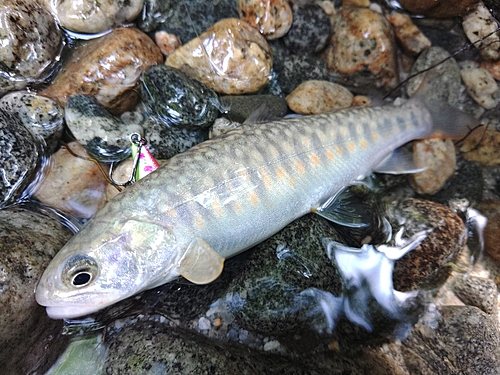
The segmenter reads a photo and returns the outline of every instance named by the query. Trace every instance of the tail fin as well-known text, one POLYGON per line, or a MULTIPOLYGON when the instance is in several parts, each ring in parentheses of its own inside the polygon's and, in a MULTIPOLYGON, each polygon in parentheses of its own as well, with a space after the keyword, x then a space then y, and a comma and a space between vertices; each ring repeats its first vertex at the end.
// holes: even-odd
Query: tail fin
POLYGON ((436 85, 441 81, 441 73, 438 67, 432 69, 425 73, 423 80, 418 89, 413 95, 409 102, 419 102, 424 105, 431 115, 433 124, 433 130, 432 137, 460 139, 466 136, 480 121, 473 116, 463 112, 456 108, 452 107, 442 95, 435 89, 436 85))

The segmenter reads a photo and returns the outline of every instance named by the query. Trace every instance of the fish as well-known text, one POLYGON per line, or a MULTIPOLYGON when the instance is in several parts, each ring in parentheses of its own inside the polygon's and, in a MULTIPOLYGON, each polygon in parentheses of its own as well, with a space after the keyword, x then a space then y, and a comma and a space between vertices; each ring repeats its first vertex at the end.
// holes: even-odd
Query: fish
POLYGON ((476 120, 459 111, 416 95, 401 106, 362 107, 297 118, 275 120, 257 124, 245 124, 220 136, 204 142, 172 158, 159 168, 120 193, 95 215, 84 226, 54 257, 40 279, 36 289, 36 299, 52 319, 70 319, 94 313, 119 301, 176 279, 181 276, 194 283, 205 284, 214 281, 223 270, 224 260, 251 248, 279 231, 293 221, 312 211, 329 218, 328 209, 342 190, 375 171, 394 173, 406 172, 396 167, 406 164, 400 159, 392 157, 393 152, 410 141, 435 136, 461 137, 476 120))

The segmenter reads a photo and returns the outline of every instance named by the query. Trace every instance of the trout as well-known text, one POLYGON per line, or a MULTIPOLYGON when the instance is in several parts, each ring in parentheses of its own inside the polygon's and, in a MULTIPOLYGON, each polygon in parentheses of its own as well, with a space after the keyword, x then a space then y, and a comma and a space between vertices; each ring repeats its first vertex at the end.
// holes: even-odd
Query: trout
POLYGON ((89 314, 143 291, 171 281, 180 276, 199 284, 210 283, 222 273, 224 260, 248 249, 276 233, 296 219, 312 211, 318 212, 347 186, 376 171, 389 172, 384 166, 399 164, 386 162, 393 151, 410 141, 436 135, 462 136, 473 121, 460 111, 415 97, 400 106, 389 105, 380 107, 348 109, 336 112, 257 124, 247 124, 175 156, 157 170, 120 193, 93 217, 57 254, 46 269, 37 286, 36 299, 53 319, 73 318, 89 314))

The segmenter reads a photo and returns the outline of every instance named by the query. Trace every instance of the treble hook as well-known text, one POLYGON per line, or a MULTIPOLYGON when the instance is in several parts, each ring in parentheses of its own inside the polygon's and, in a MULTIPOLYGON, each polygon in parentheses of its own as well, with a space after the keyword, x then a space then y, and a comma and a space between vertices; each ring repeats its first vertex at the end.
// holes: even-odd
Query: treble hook
POLYGON ((137 181, 137 172, 139 164, 141 149, 147 142, 139 133, 135 132, 131 133, 129 137, 132 144, 137 147, 137 151, 134 157, 133 164, 133 168, 130 176, 128 180, 124 183, 116 182, 112 177, 115 162, 111 163, 108 176, 113 185, 123 187, 127 187, 131 185, 137 181))

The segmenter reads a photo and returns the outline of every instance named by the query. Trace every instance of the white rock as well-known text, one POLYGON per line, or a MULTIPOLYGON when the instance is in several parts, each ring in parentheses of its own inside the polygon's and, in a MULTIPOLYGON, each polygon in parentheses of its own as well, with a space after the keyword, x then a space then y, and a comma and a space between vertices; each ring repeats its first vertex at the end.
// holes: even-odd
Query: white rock
POLYGON ((462 67, 461 72, 461 77, 465 84, 467 92, 479 105, 486 109, 493 109, 498 105, 499 93, 499 88, 492 74, 486 69, 467 66, 468 67, 462 67))
POLYGON ((302 83, 286 97, 286 101, 290 109, 296 113, 305 114, 317 114, 341 109, 350 107, 353 102, 353 96, 349 90, 340 85, 326 81, 316 80, 310 80, 302 83))
POLYGON ((493 33, 497 30, 498 26, 496 21, 483 3, 479 2, 474 9, 464 16, 462 25, 465 33, 471 42, 475 42, 482 38, 483 38, 492 33, 492 34, 482 41, 474 45, 479 50, 481 57, 487 60, 496 61, 500 59, 500 38, 498 33, 493 33))

